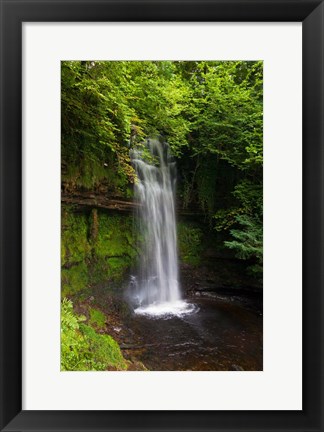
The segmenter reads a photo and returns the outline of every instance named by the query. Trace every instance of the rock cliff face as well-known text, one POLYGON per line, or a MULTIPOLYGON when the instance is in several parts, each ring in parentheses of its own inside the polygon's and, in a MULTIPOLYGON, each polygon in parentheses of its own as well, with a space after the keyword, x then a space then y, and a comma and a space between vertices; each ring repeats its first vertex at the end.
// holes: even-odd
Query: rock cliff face
MULTIPOLYGON (((137 204, 129 200, 109 198, 89 193, 81 193, 77 195, 62 195, 61 238, 62 296, 72 296, 86 292, 88 288, 103 284, 109 291, 120 290, 123 282, 127 283, 131 272, 137 264, 141 251, 141 244, 134 228, 134 210, 137 204)), ((201 289, 195 285, 204 285, 205 279, 213 279, 215 288, 223 287, 224 283, 239 287, 254 286, 256 282, 246 277, 243 265, 232 258, 230 251, 223 246, 222 240, 216 232, 213 237, 200 216, 192 212, 192 214, 180 214, 177 226, 179 261, 181 265, 180 270, 180 277, 186 286, 185 290, 189 295, 201 289), (207 277, 205 273, 209 274, 212 269, 214 277, 207 277)))
MULTIPOLYGON (((127 198, 119 196, 108 195, 99 191, 92 191, 74 190, 73 193, 63 192, 62 191, 61 198, 62 205, 71 205, 76 209, 88 211, 94 208, 116 212, 125 213, 131 213, 139 207, 140 203, 138 203, 131 198, 127 198)), ((196 206, 191 206, 188 208, 182 208, 180 203, 176 212, 180 215, 191 217, 203 217, 202 211, 196 206)))
POLYGON ((66 205, 62 206, 61 256, 62 272, 62 295, 72 295, 84 291, 88 286, 106 282, 112 289, 115 282, 120 282, 135 263, 138 255, 137 244, 133 229, 133 217, 129 214, 120 214, 116 212, 109 212, 88 206, 80 212, 80 206, 66 205))
MULTIPOLYGON (((107 283, 113 290, 114 285, 128 278, 131 270, 136 266, 141 252, 141 243, 134 227, 134 214, 137 204, 129 200, 109 198, 91 193, 81 193, 70 195, 62 195, 61 238, 62 292, 63 296, 76 294, 85 291, 88 287, 103 283, 107 283)), ((200 265, 203 248, 203 232, 197 223, 192 221, 192 216, 184 216, 178 224, 178 241, 180 261, 195 266, 200 265)))
POLYGON ((73 193, 62 193, 61 198, 62 204, 72 205, 76 208, 83 209, 90 209, 94 208, 113 211, 118 212, 129 213, 137 208, 138 204, 131 199, 129 199, 118 197, 110 197, 104 194, 91 191, 76 191, 73 193))

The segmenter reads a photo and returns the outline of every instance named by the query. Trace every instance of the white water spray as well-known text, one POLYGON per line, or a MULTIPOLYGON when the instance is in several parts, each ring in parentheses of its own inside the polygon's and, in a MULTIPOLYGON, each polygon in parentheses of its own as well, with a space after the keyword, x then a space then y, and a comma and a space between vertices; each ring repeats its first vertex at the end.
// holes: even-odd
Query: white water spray
POLYGON ((140 204, 138 215, 138 222, 143 244, 141 253, 138 278, 133 278, 133 286, 138 307, 134 312, 147 315, 181 315, 192 311, 192 306, 181 300, 181 295, 178 277, 177 237, 176 229, 175 202, 176 167, 167 144, 155 139, 148 139, 145 149, 132 150, 131 157, 137 174, 138 180, 135 186, 135 198, 140 204))

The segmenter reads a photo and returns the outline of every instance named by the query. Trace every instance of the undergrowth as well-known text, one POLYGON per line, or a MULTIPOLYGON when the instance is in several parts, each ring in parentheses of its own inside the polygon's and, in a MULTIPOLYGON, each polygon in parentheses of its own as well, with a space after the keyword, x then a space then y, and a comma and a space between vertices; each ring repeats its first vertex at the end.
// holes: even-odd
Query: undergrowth
MULTIPOLYGON (((111 336, 104 334, 98 334, 95 329, 85 323, 86 317, 82 315, 78 315, 74 312, 72 301, 64 298, 61 304, 61 371, 93 371, 116 370, 127 370, 127 362, 123 357, 118 344, 111 336)), ((96 310, 96 314, 92 312, 92 322, 95 316, 95 322, 102 323, 102 316, 96 310)), ((89 324, 92 324, 90 318, 89 324)))

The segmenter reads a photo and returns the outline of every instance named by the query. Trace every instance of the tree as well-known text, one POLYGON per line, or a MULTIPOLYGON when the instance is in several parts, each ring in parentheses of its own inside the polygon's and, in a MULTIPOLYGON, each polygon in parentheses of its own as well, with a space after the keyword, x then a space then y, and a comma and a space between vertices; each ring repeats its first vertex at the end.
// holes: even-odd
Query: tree
MULTIPOLYGON (((258 245, 262 239, 262 223, 263 101, 263 62, 233 61, 80 61, 62 61, 62 177, 65 190, 72 191, 79 188, 92 189, 104 184, 110 194, 128 196, 130 187, 136 176, 129 157, 129 147, 140 144, 147 136, 164 135, 178 161, 180 198, 183 206, 193 205, 200 206, 215 229, 227 232, 229 238, 225 244, 242 257, 242 249, 246 240, 244 233, 254 235, 255 228, 258 233, 258 245)), ((256 251, 251 254, 257 257, 256 251)))

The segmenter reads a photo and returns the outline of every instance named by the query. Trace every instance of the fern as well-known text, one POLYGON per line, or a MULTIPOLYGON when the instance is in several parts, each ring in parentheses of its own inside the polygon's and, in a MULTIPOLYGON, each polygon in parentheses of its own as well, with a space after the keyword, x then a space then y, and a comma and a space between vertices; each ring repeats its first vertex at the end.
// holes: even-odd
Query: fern
POLYGON ((73 304, 71 300, 64 298, 61 305, 61 371, 84 371, 88 370, 97 371, 101 371, 110 369, 121 370, 127 369, 127 362, 123 357, 117 342, 110 336, 96 333, 95 329, 83 323, 87 317, 80 315, 76 315, 73 310, 73 304))
POLYGON ((254 273, 262 272, 263 252, 263 238, 262 221, 257 217, 246 215, 236 215, 236 221, 241 227, 241 229, 232 229, 230 232, 234 240, 230 241, 225 241, 225 246, 235 251, 237 257, 244 260, 254 258, 257 263, 249 269, 254 273))

